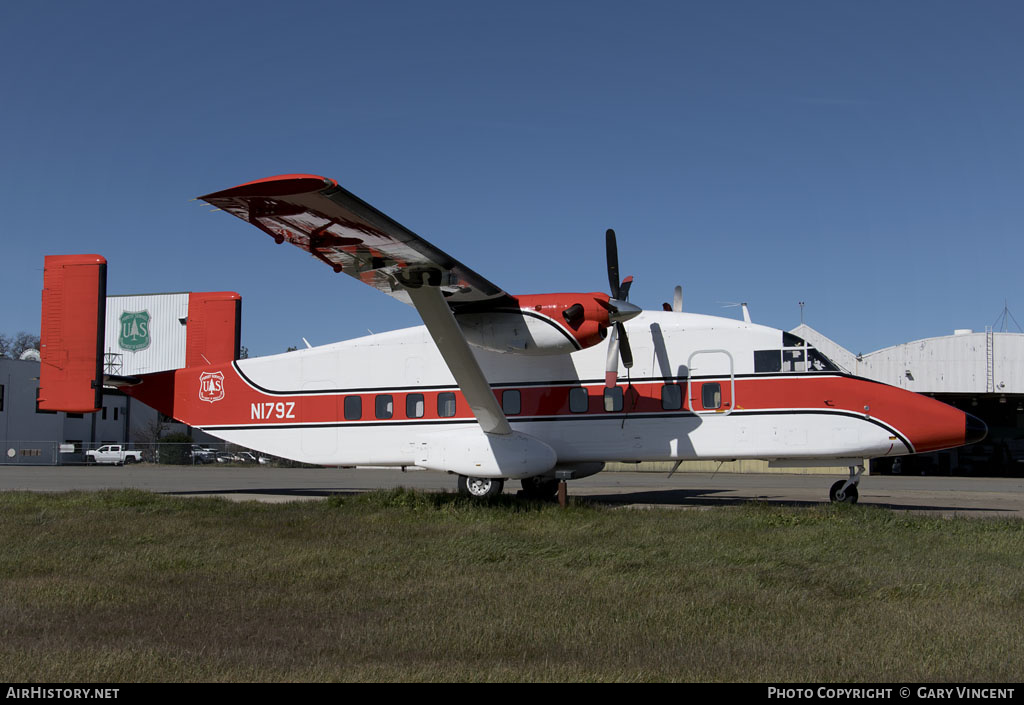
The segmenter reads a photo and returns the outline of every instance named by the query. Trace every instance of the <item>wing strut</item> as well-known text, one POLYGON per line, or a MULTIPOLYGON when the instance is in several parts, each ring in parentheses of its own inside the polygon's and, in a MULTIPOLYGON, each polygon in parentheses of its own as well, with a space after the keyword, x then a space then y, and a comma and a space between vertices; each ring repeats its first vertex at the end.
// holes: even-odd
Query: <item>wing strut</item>
POLYGON ((497 435, 508 435, 513 432, 495 396, 439 288, 427 286, 405 289, 477 419, 484 432, 497 435))

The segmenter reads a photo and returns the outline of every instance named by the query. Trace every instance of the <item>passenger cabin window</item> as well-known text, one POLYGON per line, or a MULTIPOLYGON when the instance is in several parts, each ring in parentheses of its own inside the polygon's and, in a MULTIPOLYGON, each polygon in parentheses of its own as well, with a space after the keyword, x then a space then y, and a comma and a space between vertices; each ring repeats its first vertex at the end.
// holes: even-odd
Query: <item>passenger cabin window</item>
POLYGON ((393 415, 393 397, 390 395, 377 395, 375 399, 375 416, 379 419, 390 419, 393 415))
POLYGON ((617 412, 623 410, 623 390, 619 387, 604 389, 604 407, 606 412, 617 412))
POLYGON ((348 396, 344 398, 344 418, 347 420, 359 420, 362 415, 362 401, 360 396, 348 396))
POLYGON ((589 409, 589 396, 586 388, 580 387, 576 387, 569 390, 569 405, 571 413, 586 413, 589 409))
POLYGON ((717 409, 721 408, 721 387, 720 383, 714 382, 712 383, 704 383, 702 386, 702 404, 704 409, 717 409))
POLYGON ((424 416, 424 398, 423 394, 416 393, 406 395, 406 414, 407 418, 420 418, 424 416))
POLYGON ((682 408, 682 390, 680 385, 676 384, 667 384, 662 387, 661 395, 662 407, 665 410, 678 410, 682 408))
POLYGON ((521 413, 521 396, 519 390, 505 390, 502 394, 502 407, 505 414, 513 415, 521 413))
POLYGON ((438 395, 437 410, 439 417, 453 417, 456 413, 456 397, 454 393, 450 392, 443 392, 438 395))

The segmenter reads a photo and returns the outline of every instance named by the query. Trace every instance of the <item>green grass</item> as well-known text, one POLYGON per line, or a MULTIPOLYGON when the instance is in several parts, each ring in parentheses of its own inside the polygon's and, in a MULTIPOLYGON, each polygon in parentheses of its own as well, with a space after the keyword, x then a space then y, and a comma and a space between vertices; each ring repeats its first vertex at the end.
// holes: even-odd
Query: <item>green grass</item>
POLYGON ((57 494, 0 494, 0 677, 8 681, 544 680, 817 681, 1019 681, 1024 654, 1024 521, 935 519, 868 507, 828 506, 801 508, 760 505, 697 511, 616 509, 523 503, 509 498, 484 506, 450 495, 401 490, 286 504, 237 503, 216 499, 180 499, 133 491, 57 494))

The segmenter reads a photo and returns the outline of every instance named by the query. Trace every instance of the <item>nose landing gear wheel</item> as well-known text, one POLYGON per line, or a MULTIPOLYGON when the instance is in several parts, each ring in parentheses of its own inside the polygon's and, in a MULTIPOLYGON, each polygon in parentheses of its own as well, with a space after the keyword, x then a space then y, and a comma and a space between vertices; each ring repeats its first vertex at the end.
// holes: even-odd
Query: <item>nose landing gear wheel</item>
POLYGON ((856 484, 852 484, 844 490, 844 486, 847 484, 847 480, 839 480, 832 485, 829 493, 830 501, 834 503, 842 503, 855 504, 858 500, 858 492, 856 484))
POLYGON ((504 481, 500 479, 484 478, 473 478, 460 475, 458 479, 458 490, 459 494, 466 495, 476 498, 488 498, 495 497, 501 494, 504 485, 504 481))

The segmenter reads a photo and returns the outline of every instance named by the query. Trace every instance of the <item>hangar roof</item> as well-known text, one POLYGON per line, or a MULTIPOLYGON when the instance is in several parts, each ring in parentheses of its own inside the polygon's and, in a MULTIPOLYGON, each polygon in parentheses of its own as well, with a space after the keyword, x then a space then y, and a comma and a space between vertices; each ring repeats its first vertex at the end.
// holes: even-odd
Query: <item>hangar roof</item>
POLYGON ((951 335, 922 339, 857 356, 806 324, 802 324, 790 332, 804 339, 850 373, 921 393, 1024 394, 1024 333, 958 331, 951 335))

